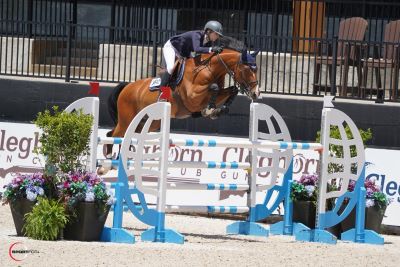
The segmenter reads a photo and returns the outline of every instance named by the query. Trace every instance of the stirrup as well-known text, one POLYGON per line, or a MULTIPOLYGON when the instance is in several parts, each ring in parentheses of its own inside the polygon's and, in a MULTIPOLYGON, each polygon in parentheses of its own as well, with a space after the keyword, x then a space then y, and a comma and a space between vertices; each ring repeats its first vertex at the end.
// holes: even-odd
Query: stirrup
POLYGON ((168 102, 168 100, 164 98, 160 98, 160 95, 157 100, 157 102, 168 102))

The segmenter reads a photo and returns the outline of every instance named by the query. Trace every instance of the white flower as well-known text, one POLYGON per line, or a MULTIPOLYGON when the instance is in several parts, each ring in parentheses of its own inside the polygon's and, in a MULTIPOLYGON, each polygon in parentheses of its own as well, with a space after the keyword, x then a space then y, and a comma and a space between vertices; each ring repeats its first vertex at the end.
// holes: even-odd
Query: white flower
POLYGON ((306 187, 305 185, 305 190, 306 190, 309 196, 313 196, 312 195, 315 190, 315 186, 311 185, 307 185, 306 187))
POLYGON ((37 194, 41 196, 44 195, 44 191, 43 188, 39 187, 36 187, 36 190, 37 194))
POLYGON ((37 194, 36 193, 29 190, 26 190, 27 198, 29 201, 35 201, 37 197, 37 194))
POLYGON ((93 192, 87 192, 85 196, 85 202, 94 202, 95 198, 95 196, 93 192))
POLYGON ((107 205, 113 205, 115 202, 117 200, 112 197, 109 197, 107 201, 107 205))
POLYGON ((373 207, 375 205, 375 201, 372 199, 366 199, 366 207, 373 207))

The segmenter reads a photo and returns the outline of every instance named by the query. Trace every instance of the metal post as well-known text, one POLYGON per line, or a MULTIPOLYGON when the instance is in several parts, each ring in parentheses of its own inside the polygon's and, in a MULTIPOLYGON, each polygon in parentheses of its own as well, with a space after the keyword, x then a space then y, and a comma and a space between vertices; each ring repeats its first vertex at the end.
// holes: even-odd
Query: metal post
POLYGON ((337 49, 338 39, 339 38, 335 37, 331 40, 333 41, 332 48, 332 61, 331 78, 331 95, 336 95, 336 79, 337 61, 337 49))
POLYGON ((71 28, 73 27, 72 24, 71 20, 68 20, 67 23, 66 27, 67 41, 66 61, 66 69, 65 78, 65 82, 70 82, 70 75, 71 59, 72 33, 73 29, 71 28))
POLYGON ((192 23, 192 29, 195 29, 197 27, 196 22, 196 15, 198 11, 197 10, 197 0, 193 0, 192 13, 192 20, 191 25, 192 23))
POLYGON ((27 29, 27 36, 28 38, 32 38, 32 30, 33 24, 32 26, 33 20, 33 0, 28 0, 27 7, 27 18, 28 22, 27 29))
POLYGON ((278 27, 278 0, 275 0, 274 3, 274 8, 272 20, 272 52, 275 54, 277 51, 277 45, 278 27))
POLYGON ((115 18, 116 4, 116 0, 113 0, 113 2, 111 6, 111 19, 110 23, 111 25, 109 33, 109 41, 111 45, 114 41, 114 34, 115 28, 114 30, 115 24, 115 18))
POLYGON ((155 77, 156 75, 157 67, 157 39, 159 31, 158 14, 159 10, 158 5, 158 1, 156 1, 155 4, 154 16, 153 25, 153 48, 152 55, 153 59, 152 66, 152 76, 155 77))

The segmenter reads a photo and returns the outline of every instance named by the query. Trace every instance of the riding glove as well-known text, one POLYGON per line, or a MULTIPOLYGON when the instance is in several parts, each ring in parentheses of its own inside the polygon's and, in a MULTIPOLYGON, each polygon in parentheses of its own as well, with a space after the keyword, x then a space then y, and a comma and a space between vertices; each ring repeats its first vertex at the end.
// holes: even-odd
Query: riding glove
POLYGON ((221 53, 223 49, 223 48, 219 46, 215 46, 211 48, 211 52, 217 53, 221 53))

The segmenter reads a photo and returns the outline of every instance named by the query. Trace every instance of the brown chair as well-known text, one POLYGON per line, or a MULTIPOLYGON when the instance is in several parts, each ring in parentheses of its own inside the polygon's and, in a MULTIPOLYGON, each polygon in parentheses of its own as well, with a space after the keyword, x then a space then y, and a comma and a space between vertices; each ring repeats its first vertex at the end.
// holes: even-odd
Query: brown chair
MULTIPOLYGON (((363 61, 363 81, 361 95, 364 98, 367 84, 368 70, 371 68, 375 70, 376 81, 377 87, 377 100, 379 100, 381 92, 382 101, 384 97, 384 92, 378 90, 382 90, 382 85, 380 71, 382 69, 390 69, 390 72, 385 72, 385 76, 389 73, 391 80, 390 86, 389 90, 391 90, 390 95, 390 100, 397 99, 398 95, 399 83, 400 52, 399 46, 400 45, 400 20, 389 22, 385 27, 383 42, 382 46, 374 46, 374 53, 373 58, 368 58, 366 55, 363 61), (379 51, 379 47, 383 48, 380 55, 379 51)), ((368 50, 366 54, 368 56, 368 50)))
POLYGON ((358 88, 361 84, 362 75, 361 58, 361 41, 363 41, 368 24, 366 20, 360 17, 353 17, 341 21, 339 25, 338 40, 336 51, 336 59, 333 58, 332 47, 328 46, 328 55, 322 55, 322 48, 321 43, 318 44, 316 53, 314 73, 313 94, 317 94, 323 86, 325 89, 325 93, 328 85, 321 85, 321 79, 320 77, 322 65, 327 65, 328 71, 329 82, 332 83, 332 79, 331 75, 332 71, 332 66, 335 61, 337 66, 341 71, 340 78, 339 95, 342 96, 347 95, 347 89, 349 66, 357 67, 358 81, 358 88))

